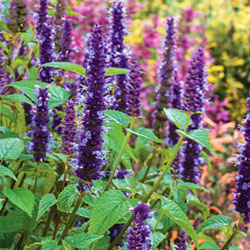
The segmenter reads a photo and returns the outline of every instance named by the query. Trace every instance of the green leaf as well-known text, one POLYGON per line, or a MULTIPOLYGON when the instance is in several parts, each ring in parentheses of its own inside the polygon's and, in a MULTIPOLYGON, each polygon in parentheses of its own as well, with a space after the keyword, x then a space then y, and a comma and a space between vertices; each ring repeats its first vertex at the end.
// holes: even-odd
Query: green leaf
POLYGON ((0 43, 0 48, 2 48, 8 55, 9 50, 1 41, 0 43))
POLYGON ((35 197, 33 193, 28 189, 23 187, 19 187, 21 188, 9 189, 11 188, 5 188, 3 189, 3 193, 10 201, 11 202, 25 212, 31 217, 32 215, 32 211, 35 204, 35 197))
POLYGON ((126 127, 131 122, 131 118, 127 115, 126 114, 119 111, 113 110, 105 110, 104 113, 108 118, 112 120, 116 123, 118 124, 126 127))
POLYGON ((24 146, 23 141, 17 138, 8 138, 4 139, 1 139, 0 142, 0 159, 10 159, 14 160, 18 159, 18 158, 24 149, 24 146))
POLYGON ((179 182, 177 186, 177 189, 187 188, 188 189, 197 189, 202 190, 208 192, 208 190, 204 187, 200 185, 189 182, 179 182))
POLYGON ((93 243, 93 245, 91 246, 93 250, 101 250, 108 249, 108 248, 110 244, 110 239, 108 235, 107 236, 107 232, 102 238, 93 243))
POLYGON ((208 149, 208 150, 213 151, 213 149, 211 144, 209 140, 209 134, 205 129, 201 128, 196 130, 192 130, 188 133, 183 132, 185 131, 177 130, 178 133, 183 135, 192 140, 200 144, 208 149))
POLYGON ((152 131, 151 129, 139 127, 135 129, 129 129, 129 128, 126 130, 138 136, 140 136, 148 139, 155 142, 159 143, 163 143, 163 141, 158 138, 152 131))
MULTIPOLYGON (((165 115, 166 115, 169 120, 175 124, 177 128, 182 129, 184 129, 188 118, 188 116, 186 112, 181 110, 175 109, 164 108, 165 115)), ((192 122, 191 118, 188 125, 190 125, 192 122)))
POLYGON ((220 247, 216 244, 212 242, 205 242, 201 244, 198 249, 201 250, 203 249, 208 250, 220 250, 220 247))
POLYGON ((204 158, 207 164, 209 169, 213 168, 212 167, 209 157, 209 156, 206 152, 202 151, 201 150, 200 156, 204 158))
POLYGON ((98 199, 98 200, 93 209, 91 213, 88 232, 92 234, 96 234, 101 235, 105 233, 108 229, 116 223, 124 216, 129 212, 129 208, 130 206, 125 195, 120 191, 118 190, 110 190, 106 192, 98 199))
POLYGON ((198 246, 198 242, 197 235, 193 227, 193 226, 186 215, 178 205, 173 201, 168 199, 164 199, 163 201, 162 199, 162 207, 161 211, 165 214, 178 225, 183 229, 184 229, 187 234, 192 238, 196 245, 197 246, 198 246))
POLYGON ((82 217, 86 218, 90 218, 91 212, 89 209, 82 207, 80 207, 77 211, 77 213, 76 214, 82 217))
POLYGON ((85 76, 86 74, 86 73, 85 69, 81 66, 77 64, 69 62, 48 62, 50 63, 46 63, 40 66, 41 67, 46 66, 56 68, 62 69, 76 73, 81 74, 79 75, 85 76))
POLYGON ((200 225, 197 230, 197 233, 199 233, 204 230, 210 229, 214 229, 230 225, 232 223, 232 219, 226 216, 220 215, 216 215, 218 216, 213 216, 209 218, 206 220, 201 224, 200 225))
POLYGON ((129 70, 124 68, 106 68, 105 71, 105 76, 110 76, 114 75, 127 74, 129 73, 129 70))
POLYGON ((17 180, 15 176, 10 169, 7 168, 1 165, 0 166, 0 176, 8 176, 15 180, 16 181, 17 180))
POLYGON ((50 108, 53 108, 62 104, 71 96, 70 92, 58 86, 49 84, 44 82, 28 80, 29 81, 19 81, 8 85, 16 88, 20 90, 26 94, 32 101, 36 103, 37 102, 37 98, 35 97, 35 93, 36 87, 37 85, 41 87, 42 88, 49 86, 48 93, 52 94, 51 95, 49 99, 49 103, 48 104, 50 108))
POLYGON ((61 248, 62 247, 58 246, 58 244, 56 240, 50 240, 44 244, 41 249, 42 250, 60 250, 61 248))
POLYGON ((46 194, 41 200, 39 204, 39 209, 38 211, 37 220, 45 213, 47 209, 51 207, 55 204, 56 204, 56 198, 54 194, 46 194))
POLYGON ((0 126, 0 130, 2 133, 6 133, 10 132, 10 129, 2 126, 0 126))
POLYGON ((19 135, 17 133, 13 132, 7 132, 9 133, 5 133, 0 135, 0 139, 15 138, 19 138, 19 135))
POLYGON ((65 212, 69 213, 71 209, 72 204, 78 199, 78 196, 79 192, 77 189, 77 185, 69 185, 64 188, 64 189, 59 195, 58 197, 57 204, 58 209, 64 212, 65 212))
POLYGON ((71 8, 67 7, 66 9, 67 13, 66 16, 81 16, 81 14, 72 10, 71 8))
POLYGON ((72 236, 72 241, 73 245, 77 248, 81 248, 80 249, 88 247, 90 245, 97 240, 102 238, 104 236, 102 235, 96 235, 92 234, 80 233, 81 234, 76 234, 72 236))
POLYGON ((0 233, 6 233, 17 232, 21 229, 23 225, 22 221, 20 217, 12 214, 11 214, 7 216, 0 216, 0 233))
POLYGON ((208 206, 198 200, 190 200, 186 203, 188 204, 196 207, 202 211, 204 219, 206 219, 209 215, 209 210, 208 206))
POLYGON ((151 249, 153 250, 156 249, 159 244, 164 240, 165 236, 163 233, 156 231, 158 232, 153 232, 152 235, 152 245, 151 249))
POLYGON ((27 103, 33 106, 34 105, 30 99, 25 96, 21 94, 11 94, 13 95, 3 96, 2 95, 3 99, 8 99, 17 101, 27 103))
POLYGON ((236 246, 233 246, 229 247, 229 250, 242 250, 242 249, 236 246))

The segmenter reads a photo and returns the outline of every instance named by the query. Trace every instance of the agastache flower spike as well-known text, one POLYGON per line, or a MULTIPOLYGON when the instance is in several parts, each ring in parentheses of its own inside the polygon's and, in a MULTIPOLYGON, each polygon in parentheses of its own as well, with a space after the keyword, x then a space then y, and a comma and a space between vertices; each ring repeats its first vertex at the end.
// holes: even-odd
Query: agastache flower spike
POLYGON ((63 121, 62 129, 63 147, 63 153, 67 154, 69 155, 74 153, 73 145, 75 141, 76 130, 75 125, 75 114, 74 103, 72 100, 68 100, 67 105, 65 109, 65 117, 63 121))
POLYGON ((241 153, 238 157, 239 163, 238 172, 239 170, 239 175, 236 179, 237 185, 236 192, 234 200, 235 206, 235 210, 239 212, 244 218, 244 221, 246 224, 250 222, 250 98, 248 98, 248 112, 246 116, 244 128, 242 128, 242 132, 244 133, 244 136, 246 143, 241 149, 241 153))
POLYGON ((178 250, 185 250, 187 249, 186 246, 187 241, 186 236, 186 234, 184 230, 181 230, 180 234, 178 236, 177 241, 177 245, 176 243, 177 248, 174 249, 178 250))
POLYGON ((130 62, 130 67, 129 80, 130 86, 129 84, 128 99, 128 103, 127 112, 125 112, 131 116, 137 117, 140 116, 141 113, 140 108, 141 105, 140 100, 140 96, 142 81, 142 79, 140 75, 139 64, 138 66, 137 60, 135 54, 133 54, 131 59, 130 62))
POLYGON ((36 106, 33 111, 34 113, 33 119, 32 123, 34 127, 33 131, 32 148, 33 152, 34 150, 34 158, 37 162, 41 162, 45 160, 46 156, 47 146, 48 141, 49 143, 50 136, 48 128, 48 124, 50 120, 48 116, 49 113, 48 102, 50 94, 47 92, 48 88, 48 87, 43 89, 38 86, 38 92, 36 96, 38 100, 36 106))
POLYGON ((5 68, 4 64, 5 60, 3 55, 3 51, 0 47, 0 94, 3 95, 4 93, 5 87, 7 83, 6 78, 5 68))
POLYGON ((56 5, 55 8, 55 17, 54 21, 55 31, 55 35, 54 39, 55 43, 55 48, 57 52, 61 52, 60 51, 62 47, 62 39, 63 33, 64 31, 62 27, 63 27, 64 20, 66 13, 66 1, 64 0, 58 0, 56 5))
MULTIPOLYGON (((85 107, 83 113, 83 117, 79 126, 78 143, 79 143, 77 151, 77 166, 75 173, 80 179, 80 184, 87 184, 92 182, 90 181, 100 178, 100 171, 104 163, 102 147, 103 142, 102 133, 103 119, 105 107, 103 95, 105 80, 105 73, 104 66, 105 59, 103 37, 103 30, 101 26, 96 25, 94 28, 90 38, 89 49, 90 51, 88 61, 88 66, 86 71, 88 90, 88 94, 85 107)), ((78 188, 82 190, 81 187, 78 188)))
POLYGON ((42 31, 42 25, 47 22, 48 14, 48 4, 47 0, 40 0, 39 3, 40 4, 38 13, 37 28, 36 26, 37 32, 37 34, 40 35, 42 31))
MULTIPOLYGON (((205 99, 204 95, 206 82, 206 78, 204 70, 204 57, 203 50, 199 48, 194 54, 192 58, 185 83, 184 90, 184 109, 189 112, 196 112, 198 111, 203 112, 205 99)), ((184 152, 184 160, 182 164, 182 172, 183 180, 189 182, 198 183, 200 174, 199 165, 200 167, 200 153, 202 149, 201 145, 193 141, 194 140, 187 139, 187 143, 184 152)), ((188 129, 189 131, 198 129, 202 127, 203 114, 199 113, 191 115, 192 123, 188 129)))
POLYGON ((69 62, 71 50, 71 46, 72 28, 72 24, 71 20, 65 20, 64 24, 62 40, 61 47, 61 61, 68 62, 69 62))
POLYGON ((149 226, 145 222, 146 219, 150 218, 149 213, 149 207, 147 204, 143 203, 139 203, 136 207, 132 209, 132 213, 136 214, 135 215, 135 218, 133 224, 133 226, 129 228, 128 243, 128 250, 149 250, 151 246, 151 232, 149 226))
POLYGON ((170 97, 170 88, 173 75, 174 66, 173 65, 175 39, 174 34, 175 36, 174 17, 168 17, 167 20, 166 33, 167 33, 164 44, 163 62, 161 66, 160 77, 161 85, 157 96, 156 109, 154 127, 154 132, 160 139, 164 139, 166 135, 165 129, 167 124, 166 121, 166 117, 162 109, 169 107, 170 97))
POLYGON ((28 19, 27 17, 28 13, 26 0, 12 0, 10 4, 9 18, 8 25, 9 29, 13 32, 15 33, 20 32, 25 32, 28 28, 28 19))
MULTIPOLYGON (((44 23, 43 25, 42 23, 42 29, 40 39, 41 39, 40 48, 40 63, 43 64, 54 61, 53 60, 52 51, 52 41, 51 28, 48 24, 44 23)), ((52 71, 50 67, 42 67, 39 72, 39 76, 41 81, 49 83, 53 82, 52 81, 52 71)))

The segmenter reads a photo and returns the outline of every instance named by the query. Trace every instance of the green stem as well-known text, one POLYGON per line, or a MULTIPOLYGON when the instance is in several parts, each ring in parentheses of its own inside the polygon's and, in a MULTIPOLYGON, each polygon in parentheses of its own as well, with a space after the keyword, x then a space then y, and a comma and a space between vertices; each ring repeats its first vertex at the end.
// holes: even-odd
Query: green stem
POLYGON ((161 213, 154 228, 154 230, 157 230, 157 228, 164 214, 162 210, 161 213))
POLYGON ((75 218, 76 213, 82 202, 82 199, 85 194, 85 192, 83 192, 79 197, 73 210, 66 225, 61 237, 58 243, 60 245, 62 244, 62 240, 66 237, 67 233, 73 222, 75 218))
POLYGON ((237 226, 234 231, 230 238, 229 238, 221 249, 222 250, 227 250, 229 247, 235 236, 237 236, 237 235, 239 232, 240 226, 242 221, 242 217, 241 216, 237 226))
POLYGON ((50 223, 54 216, 56 211, 56 207, 53 206, 50 211, 48 215, 48 216, 44 229, 42 233, 42 235, 44 238, 49 230, 50 223))
POLYGON ((36 191, 38 181, 38 177, 40 169, 40 163, 38 163, 38 166, 36 170, 35 171, 35 182, 33 190, 33 193, 37 192, 36 191))
MULTIPOLYGON (((117 168, 118 168, 120 162, 126 146, 128 142, 131 135, 131 132, 128 132, 125 138, 121 147, 121 149, 119 153, 118 157, 113 168, 113 170, 110 176, 107 184, 105 188, 105 191, 109 191, 108 190, 111 184, 117 168)), ((134 123, 134 116, 131 121, 130 127, 132 130, 134 123)))

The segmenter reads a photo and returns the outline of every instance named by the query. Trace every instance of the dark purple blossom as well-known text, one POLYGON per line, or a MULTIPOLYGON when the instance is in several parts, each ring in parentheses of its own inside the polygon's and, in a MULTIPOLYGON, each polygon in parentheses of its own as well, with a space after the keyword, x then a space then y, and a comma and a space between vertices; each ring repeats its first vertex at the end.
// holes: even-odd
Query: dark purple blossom
POLYGON ((171 83, 173 75, 174 67, 173 62, 174 54, 175 40, 175 36, 174 17, 168 17, 167 20, 166 31, 166 35, 164 44, 163 61, 160 71, 160 88, 157 97, 155 117, 154 126, 154 132, 160 139, 164 139, 166 136, 166 128, 167 124, 166 121, 166 117, 162 109, 169 107, 170 99, 170 91, 171 83))
POLYGON ((234 200, 235 206, 235 210, 239 212, 244 218, 244 220, 246 224, 250 222, 250 98, 248 98, 248 113, 246 116, 244 128, 242 128, 242 132, 244 133, 244 136, 246 143, 245 145, 241 147, 241 153, 238 157, 239 163, 238 172, 239 170, 239 175, 236 179, 237 185, 236 192, 234 200))
POLYGON ((5 64, 5 59, 3 55, 3 51, 0 47, 0 94, 3 95, 4 93, 5 87, 7 83, 6 75, 5 71, 5 67, 4 62, 5 64))
MULTIPOLYGON (((116 85, 115 98, 114 109, 118 110, 122 112, 127 113, 128 105, 128 93, 129 91, 128 86, 129 82, 129 78, 127 74, 120 74, 122 75, 117 75, 116 79, 117 81, 116 85)), ((127 54, 126 56, 123 52, 120 56, 120 59, 119 68, 124 68, 128 69, 129 68, 128 59, 127 54)))
POLYGON ((62 123, 62 129, 63 147, 63 153, 67 154, 69 155, 74 153, 73 145, 75 141, 76 130, 75 125, 75 114, 74 103, 72 100, 68 100, 67 105, 65 109, 65 115, 64 119, 62 123))
MULTIPOLYGON (((206 77, 204 69, 205 64, 204 61, 204 54, 202 49, 198 49, 194 54, 192 58, 185 83, 184 90, 184 109, 189 112, 204 112, 204 107, 205 99, 204 94, 206 87, 206 77)), ((183 180, 189 182, 198 183, 200 174, 200 169, 199 171, 200 163, 200 153, 202 149, 201 145, 187 138, 187 143, 184 152, 184 161, 182 165, 182 172, 183 180)), ((202 127, 203 114, 199 113, 191 115, 192 123, 188 129, 189 131, 198 129, 202 127)))
POLYGON ((129 68, 130 68, 129 78, 129 82, 128 101, 127 99, 128 104, 127 111, 126 113, 132 116, 136 117, 141 115, 140 106, 141 106, 140 97, 141 87, 142 83, 142 79, 140 73, 139 64, 138 66, 137 60, 135 54, 133 54, 131 59, 129 68))
POLYGON ((80 178, 80 182, 85 184, 89 183, 93 180, 100 178, 100 171, 104 163, 104 158, 102 148, 103 141, 102 134, 103 119, 105 107, 103 93, 104 93, 105 75, 104 65, 105 59, 102 27, 97 25, 94 28, 90 38, 89 49, 90 50, 88 62, 88 66, 86 71, 88 90, 88 94, 85 107, 83 111, 83 116, 81 119, 82 124, 78 126, 79 131, 78 136, 77 163, 77 167, 75 171, 76 175, 80 178))
POLYGON ((71 20, 65 20, 64 24, 62 40, 61 45, 61 55, 60 57, 61 61, 69 62, 70 60, 71 47, 72 29, 72 24, 71 20))
POLYGON ((62 119, 58 113, 59 112, 63 112, 63 108, 60 104, 60 106, 55 107, 52 112, 53 116, 53 122, 51 126, 52 130, 53 130, 59 133, 60 135, 62 131, 62 119))
POLYGON ((12 0, 10 3, 9 17, 8 20, 8 28, 14 33, 21 32, 25 32, 28 28, 28 21, 27 14, 28 16, 27 4, 26 0, 12 0))
POLYGON ((55 31, 54 29, 55 34, 54 37, 55 46, 55 50, 58 52, 60 52, 62 48, 63 36, 64 30, 63 26, 66 14, 66 1, 64 0, 58 0, 56 5, 55 8, 54 27, 55 31))
MULTIPOLYGON (((175 69, 174 74, 174 76, 171 84, 170 95, 170 107, 176 109, 181 109, 181 86, 180 82, 178 80, 177 72, 175 69)), ((179 140, 179 136, 176 132, 177 127, 170 121, 168 121, 168 131, 167 142, 171 147, 175 145, 178 141, 179 140)))
POLYGON ((135 214, 135 218, 133 222, 133 226, 129 228, 128 243, 128 250, 149 250, 151 245, 151 232, 149 226, 145 222, 146 219, 150 218, 149 213, 149 207, 147 204, 143 203, 139 203, 131 212, 135 214))
POLYGON ((118 179, 125 179, 125 177, 131 177, 131 170, 126 170, 128 169, 123 170, 121 169, 117 169, 116 174, 115 172, 115 177, 118 179))
POLYGON ((38 92, 36 95, 38 101, 33 111, 34 114, 33 117, 32 125, 34 126, 33 133, 32 145, 32 149, 34 152, 33 157, 34 155, 34 159, 38 162, 41 162, 45 160, 48 147, 47 148, 48 141, 49 143, 50 136, 48 128, 48 124, 50 120, 48 116, 49 112, 48 104, 49 96, 48 91, 48 87, 43 89, 39 87, 38 88, 38 92))
POLYGON ((39 3, 38 17, 36 29, 37 29, 37 34, 40 35, 42 31, 42 26, 47 22, 48 14, 48 1, 46 0, 40 0, 39 3))
POLYGON ((181 230, 180 234, 179 234, 177 239, 176 248, 174 249, 179 250, 185 250, 187 249, 186 246, 187 241, 186 236, 186 234, 184 230, 181 230))
MULTIPOLYGON (((41 40, 40 47, 40 63, 43 64, 54 61, 53 60, 52 51, 52 44, 51 27, 45 23, 42 26, 41 34, 40 39, 41 40)), ((42 67, 39 72, 39 76, 41 81, 49 83, 53 82, 52 81, 52 71, 51 67, 42 67)))

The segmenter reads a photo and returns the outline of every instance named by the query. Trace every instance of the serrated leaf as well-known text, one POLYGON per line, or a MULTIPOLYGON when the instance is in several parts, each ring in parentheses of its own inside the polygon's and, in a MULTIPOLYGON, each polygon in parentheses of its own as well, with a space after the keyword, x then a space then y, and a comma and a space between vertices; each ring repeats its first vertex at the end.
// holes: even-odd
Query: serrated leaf
POLYGON ((77 210, 76 214, 82 217, 86 218, 90 218, 91 214, 91 211, 89 209, 82 207, 81 207, 77 210))
POLYGON ((77 248, 81 248, 80 249, 88 247, 90 245, 97 240, 102 238, 104 236, 102 235, 96 235, 92 234, 80 233, 81 234, 76 234, 72 236, 72 241, 73 245, 77 248))
POLYGON ((193 183, 189 182, 179 182, 177 186, 177 189, 187 188, 188 189, 197 189, 202 190, 208 192, 208 190, 204 187, 198 184, 193 183))
POLYGON ((39 209, 38 211, 37 220, 45 213, 47 209, 51 207, 55 204, 56 204, 56 198, 54 194, 46 194, 41 200, 39 204, 39 209))
POLYGON ((233 246, 229 247, 229 250, 242 250, 242 249, 236 246, 233 246))
POLYGON ((178 225, 192 238, 196 245, 197 246, 198 246, 198 242, 197 235, 193 227, 193 226, 186 215, 178 205, 173 201, 168 199, 164 199, 163 201, 162 199, 162 207, 161 211, 165 214, 178 225))
POLYGON ((77 64, 69 62, 48 62, 50 63, 46 63, 40 66, 40 67, 44 67, 44 66, 56 68, 62 69, 76 73, 81 74, 79 75, 85 76, 86 74, 86 70, 81 66, 77 64))
POLYGON ((11 170, 1 165, 0 166, 0 176, 8 176, 15 180, 16 181, 17 180, 15 176, 11 170))
POLYGON ((105 76, 110 76, 114 75, 127 74, 129 73, 129 70, 125 68, 106 68, 105 71, 105 76))
POLYGON ((44 244, 41 249, 42 250, 60 250, 61 248, 62 247, 58 246, 58 244, 56 240, 50 240, 44 244))
POLYGON ((148 139, 155 142, 159 143, 163 143, 163 141, 158 138, 153 132, 151 129, 139 127, 134 129, 129 129, 129 128, 126 130, 138 136, 140 136, 148 139))
POLYGON ((153 250, 156 249, 159 244, 165 239, 165 235, 163 233, 159 232, 153 232, 152 235, 152 245, 151 249, 153 250))
POLYGON ((118 190, 110 190, 106 192, 105 192, 98 200, 93 209, 91 213, 88 232, 91 234, 96 234, 101 235, 105 233, 108 229, 116 223, 124 216, 129 212, 129 208, 130 206, 125 195, 120 191, 118 190))
POLYGON ((209 140, 209 134, 205 129, 201 128, 200 128, 196 130, 192 130, 188 133, 185 133, 185 132, 181 130, 177 130, 178 133, 183 135, 188 138, 200 144, 208 149, 208 150, 213 151, 212 145, 211 144, 209 140))
POLYGON ((199 250, 205 249, 206 250, 220 250, 220 247, 216 244, 212 242, 206 242, 202 243, 199 247, 199 250))
POLYGON ((213 216, 209 218, 206 220, 201 224, 200 225, 197 230, 197 233, 199 233, 204 230, 210 229, 214 229, 219 228, 221 227, 230 225, 232 223, 232 219, 226 216, 220 215, 216 215, 218 216, 213 216))
POLYGON ((18 232, 22 227, 23 226, 22 219, 18 216, 11 214, 10 215, 4 216, 0 216, 0 231, 1 233, 5 233, 18 232))
POLYGON ((50 108, 53 108, 62 104, 71 96, 70 92, 56 85, 49 84, 44 82, 36 81, 31 81, 27 80, 29 81, 19 81, 8 85, 16 88, 20 90, 26 94, 32 101, 36 103, 37 102, 37 98, 35 96, 36 85, 41 86, 39 87, 44 88, 49 85, 50 87, 47 92, 51 94, 51 95, 49 99, 49 103, 48 104, 50 108))
POLYGON ((21 188, 9 189, 11 188, 5 188, 3 189, 3 193, 9 200, 11 202, 25 212, 31 217, 32 215, 32 211, 34 207, 35 203, 35 197, 33 193, 28 189, 23 187, 19 187, 21 188))
POLYGON ((3 133, 11 132, 10 129, 2 126, 0 126, 0 131, 3 133))
MULTIPOLYGON (((184 129, 188 118, 188 116, 186 112, 182 110, 165 108, 164 109, 165 114, 169 120, 175 124, 177 128, 182 129, 184 129)), ((188 125, 190 125, 192 123, 191 118, 188 125)))
POLYGON ((123 126, 127 126, 131 122, 131 118, 127 115, 126 114, 116 110, 105 110, 104 113, 108 118, 112 120, 116 123, 123 126))
POLYGON ((77 189, 77 185, 69 185, 64 188, 64 189, 59 195, 58 197, 57 204, 58 209, 64 212, 65 212, 69 213, 71 209, 72 204, 78 199, 78 196, 79 192, 77 189))
POLYGON ((4 96, 3 99, 8 99, 17 101, 27 103, 33 106, 34 105, 30 99, 25 96, 21 94, 11 94, 13 95, 4 96))
POLYGON ((18 159, 18 158, 24 149, 24 146, 23 141, 17 138, 8 138, 4 139, 1 139, 0 142, 0 159, 10 159, 14 160, 18 159))

